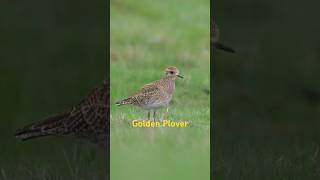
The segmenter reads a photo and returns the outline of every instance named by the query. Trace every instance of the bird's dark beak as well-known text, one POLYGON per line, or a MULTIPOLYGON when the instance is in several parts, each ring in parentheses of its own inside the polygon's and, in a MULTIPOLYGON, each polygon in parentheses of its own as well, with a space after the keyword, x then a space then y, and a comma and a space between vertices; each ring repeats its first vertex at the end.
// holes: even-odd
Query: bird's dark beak
POLYGON ((181 78, 185 78, 183 76, 178 74, 177 77, 181 78))

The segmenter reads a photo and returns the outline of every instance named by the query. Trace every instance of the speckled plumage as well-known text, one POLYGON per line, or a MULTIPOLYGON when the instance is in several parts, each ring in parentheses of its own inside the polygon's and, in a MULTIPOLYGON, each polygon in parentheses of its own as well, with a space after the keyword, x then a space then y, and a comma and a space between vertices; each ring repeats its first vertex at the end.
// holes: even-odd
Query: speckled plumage
MULTIPOLYGON (((161 79, 145 85, 137 92, 135 94, 116 103, 118 105, 134 105, 149 111, 154 111, 154 120, 155 118, 155 114, 156 110, 162 107, 167 106, 167 108, 172 98, 173 93, 175 88, 175 81, 176 77, 183 77, 179 74, 179 70, 175 67, 172 66, 165 69, 165 76, 161 79)), ((150 116, 149 113, 148 116, 150 116)))
POLYGON ((64 112, 46 118, 41 121, 31 124, 21 129, 17 129, 15 136, 19 139, 25 140, 45 136, 69 136, 78 138, 86 140, 100 145, 105 148, 106 148, 108 140, 109 116, 109 83, 105 80, 101 86, 96 88, 84 99, 77 105, 64 112))

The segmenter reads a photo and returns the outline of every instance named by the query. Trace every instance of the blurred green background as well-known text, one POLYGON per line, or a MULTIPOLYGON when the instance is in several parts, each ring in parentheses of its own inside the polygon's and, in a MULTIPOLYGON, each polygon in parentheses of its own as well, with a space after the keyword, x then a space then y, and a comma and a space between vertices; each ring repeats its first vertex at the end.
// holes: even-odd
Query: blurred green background
POLYGON ((0 1, 0 8, 0 97, 1 101, 0 106, 1 117, 0 122, 0 179, 4 180, 73 179, 77 180, 100 179, 105 179, 107 170, 106 154, 96 146, 82 142, 78 142, 73 139, 59 138, 49 138, 37 139, 24 142, 15 139, 14 134, 16 129, 52 114, 60 112, 79 102, 92 88, 101 84, 103 79, 107 77, 107 59, 106 55, 107 43, 106 18, 107 14, 105 5, 103 1, 91 1, 90 3, 79 1, 34 0, 25 2, 9 1, 0 1))
POLYGON ((316 1, 308 1, 304 2, 283 0, 279 1, 263 1, 247 0, 237 1, 226 0, 213 2, 215 19, 220 28, 222 41, 237 50, 237 54, 229 54, 219 51, 214 51, 214 63, 216 111, 215 121, 213 158, 214 166, 214 179, 284 179, 320 179, 320 157, 319 152, 320 144, 320 85, 319 81, 320 73, 320 38, 318 34, 320 26, 316 19, 320 14, 318 8, 320 4, 316 1))
MULTIPOLYGON (((171 180, 182 179, 186 180, 203 179, 209 179, 210 135, 209 125, 210 119, 210 48, 209 39, 210 35, 209 24, 210 19, 209 0, 192 0, 188 1, 178 0, 153 1, 147 0, 137 1, 123 0, 111 0, 111 35, 110 77, 111 83, 111 95, 110 99, 111 107, 111 150, 111 180, 171 180), (132 128, 129 123, 135 119, 146 119, 148 114, 143 110, 128 106, 116 107, 115 102, 133 94, 143 85, 163 77, 164 69, 169 66, 176 66, 185 78, 176 80, 176 87, 172 101, 169 107, 169 119, 191 121, 191 127, 182 129, 159 128, 155 129, 132 128)), ((159 118, 163 117, 164 109, 157 113, 159 118)))

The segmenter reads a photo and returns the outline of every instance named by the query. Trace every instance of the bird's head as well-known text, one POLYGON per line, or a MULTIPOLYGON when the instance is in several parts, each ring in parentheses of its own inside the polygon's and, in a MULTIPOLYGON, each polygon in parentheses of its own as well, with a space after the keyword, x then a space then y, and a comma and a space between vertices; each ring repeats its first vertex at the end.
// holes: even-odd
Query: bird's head
POLYGON ((165 69, 165 76, 167 77, 171 77, 169 78, 175 79, 176 77, 183 78, 183 76, 179 74, 179 70, 175 67, 173 66, 171 66, 165 69))

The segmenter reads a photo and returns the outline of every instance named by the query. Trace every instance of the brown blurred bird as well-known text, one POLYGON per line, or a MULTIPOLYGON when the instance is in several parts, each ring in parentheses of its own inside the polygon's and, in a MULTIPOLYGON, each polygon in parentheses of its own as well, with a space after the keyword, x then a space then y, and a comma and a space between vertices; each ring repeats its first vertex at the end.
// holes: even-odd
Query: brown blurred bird
POLYGON ((136 93, 133 95, 127 98, 120 101, 116 102, 116 105, 132 105, 137 106, 148 111, 148 119, 150 119, 150 112, 153 111, 153 119, 156 120, 156 110, 166 105, 167 109, 167 113, 168 113, 168 106, 172 98, 173 93, 175 88, 175 81, 176 77, 182 78, 184 77, 180 75, 179 70, 175 67, 172 66, 165 69, 165 74, 163 78, 161 79, 145 85, 136 93))
POLYGON ((101 86, 96 88, 84 99, 77 105, 72 107, 64 112, 54 115, 48 117, 38 122, 33 123, 22 128, 17 130, 15 135, 17 139, 26 140, 46 136, 61 136, 74 137, 92 142, 98 144, 106 149, 108 140, 109 116, 109 83, 105 80, 101 86))
POLYGON ((212 20, 211 23, 211 44, 214 48, 223 50, 227 52, 235 53, 235 50, 231 48, 224 45, 225 44, 220 43, 219 39, 220 33, 217 25, 216 25, 214 20, 212 20))

